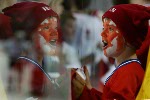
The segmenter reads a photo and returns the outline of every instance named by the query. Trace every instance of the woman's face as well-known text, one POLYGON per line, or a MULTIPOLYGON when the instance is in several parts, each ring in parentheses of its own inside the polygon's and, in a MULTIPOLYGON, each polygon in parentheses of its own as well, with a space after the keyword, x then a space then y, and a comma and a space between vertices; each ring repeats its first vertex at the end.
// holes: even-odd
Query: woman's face
POLYGON ((104 28, 102 33, 101 33, 103 45, 103 49, 105 56, 110 57, 117 57, 122 53, 125 48, 125 41, 121 33, 118 28, 117 28, 115 24, 112 20, 105 18, 104 18, 103 22, 103 26, 104 28))
POLYGON ((39 33, 38 36, 39 39, 38 39, 40 50, 42 50, 43 53, 47 55, 54 55, 55 53, 57 40, 58 40, 57 24, 57 18, 55 17, 52 17, 45 19, 39 26, 37 29, 37 33, 39 33))

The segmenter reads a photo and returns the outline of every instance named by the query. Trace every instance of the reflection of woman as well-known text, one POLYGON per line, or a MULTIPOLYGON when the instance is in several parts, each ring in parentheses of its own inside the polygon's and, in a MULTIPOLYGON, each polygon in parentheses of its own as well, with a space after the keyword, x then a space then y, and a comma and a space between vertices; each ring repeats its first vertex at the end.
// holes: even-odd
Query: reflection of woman
POLYGON ((9 16, 12 17, 12 24, 13 30, 15 33, 21 30, 21 31, 25 32, 26 36, 26 39, 30 41, 31 43, 31 47, 28 52, 29 54, 24 53, 24 56, 20 56, 17 60, 13 68, 17 75, 18 79, 16 83, 17 89, 18 89, 22 92, 26 92, 29 93, 34 96, 40 96, 44 95, 44 91, 43 91, 45 83, 47 82, 45 81, 50 79, 47 75, 43 69, 42 62, 44 54, 45 55, 55 55, 56 43, 58 39, 58 34, 57 30, 58 26, 58 17, 56 13, 48 6, 42 3, 32 2, 20 2, 22 3, 18 3, 6 8, 3 10, 4 14, 9 16))
MULTIPOLYGON (((86 84, 81 95, 78 94, 78 97, 82 100, 82 99, 99 100, 103 99, 104 100, 110 100, 114 99, 119 100, 134 100, 136 97, 142 83, 144 75, 144 69, 146 60, 141 62, 139 59, 144 56, 145 51, 144 48, 147 50, 150 42, 149 41, 145 42, 148 38, 144 39, 147 35, 148 29, 148 21, 150 18, 150 9, 147 8, 143 6, 134 4, 124 4, 122 5, 117 5, 111 8, 103 14, 103 24, 104 28, 102 33, 101 34, 104 46, 103 47, 104 54, 108 57, 112 57, 115 58, 116 64, 116 68, 114 72, 108 77, 105 83, 105 86, 103 90, 103 94, 93 88, 90 84, 87 70, 85 69, 85 73, 87 77, 86 84), (140 50, 136 53, 136 49, 137 51, 140 47, 140 50), (147 44, 148 42, 148 45, 141 44, 143 43, 147 44)), ((73 82, 74 83, 74 87, 80 88, 84 85, 79 85, 79 79, 75 78, 73 82)), ((84 82, 80 81, 80 83, 84 84, 84 82)), ((75 93, 80 93, 76 91, 75 91, 75 93)))

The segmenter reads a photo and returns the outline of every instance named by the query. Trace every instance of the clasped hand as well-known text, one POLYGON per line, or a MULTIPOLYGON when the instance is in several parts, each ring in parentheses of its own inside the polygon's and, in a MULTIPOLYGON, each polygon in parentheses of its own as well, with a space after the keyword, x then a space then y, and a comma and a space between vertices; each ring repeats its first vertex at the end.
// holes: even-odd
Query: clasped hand
POLYGON ((82 67, 84 68, 84 73, 86 77, 86 80, 83 79, 76 71, 76 69, 72 69, 71 71, 73 72, 71 72, 72 76, 71 74, 72 78, 71 82, 72 84, 72 93, 74 94, 72 94, 75 99, 79 98, 79 97, 82 93, 84 89, 85 85, 88 89, 92 89, 91 82, 90 84, 90 79, 88 70, 86 66, 82 67))

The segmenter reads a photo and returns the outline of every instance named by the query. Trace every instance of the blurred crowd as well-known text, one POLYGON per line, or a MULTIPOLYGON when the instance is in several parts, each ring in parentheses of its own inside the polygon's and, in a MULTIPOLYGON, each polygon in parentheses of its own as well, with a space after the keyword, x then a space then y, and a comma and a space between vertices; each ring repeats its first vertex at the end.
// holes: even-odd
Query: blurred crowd
MULTIPOLYGON (((73 68, 81 68, 86 65, 88 69, 90 77, 93 87, 102 92, 106 78, 115 70, 114 59, 108 58, 103 54, 102 47, 102 40, 100 34, 103 30, 103 27, 101 18, 104 12, 113 5, 122 4, 135 3, 143 5, 149 5, 150 0, 90 0, 0 0, 0 10, 3 14, 2 9, 3 9, 14 4, 18 2, 28 1, 41 2, 46 4, 50 6, 58 15, 60 19, 60 29, 59 40, 56 48, 57 48, 55 55, 44 55, 44 59, 42 62, 43 68, 41 69, 48 73, 52 81, 58 81, 57 83, 64 88, 58 90, 46 88, 43 94, 44 100, 48 100, 50 98, 56 100, 66 100, 71 98, 71 94, 70 90, 71 86, 69 78, 71 74, 66 73, 66 70, 73 68), (93 7, 96 2, 101 3, 99 8, 93 7), (52 92, 50 96, 48 94, 49 91, 52 92), (110 4, 106 6, 106 4, 110 4)), ((18 77, 13 70, 13 66, 16 61, 21 53, 21 56, 28 55, 34 58, 35 54, 32 48, 32 43, 28 39, 25 32, 19 30, 13 35, 9 34, 5 37, 0 34, 2 38, 0 40, 0 88, 1 84, 6 93, 8 100, 32 100, 32 97, 27 99, 26 94, 30 97, 29 93, 31 85, 28 83, 31 75, 29 71, 25 69, 27 71, 21 74, 24 78, 19 88, 17 85, 18 77), (22 94, 17 94, 20 92, 22 94), (21 95, 25 93, 26 95, 21 95)), ((46 83, 45 88, 48 84, 50 83, 46 83)), ((33 100, 38 100, 33 97, 33 100)), ((39 76, 34 76, 37 78, 39 76)), ((39 78, 41 81, 43 80, 39 78)))

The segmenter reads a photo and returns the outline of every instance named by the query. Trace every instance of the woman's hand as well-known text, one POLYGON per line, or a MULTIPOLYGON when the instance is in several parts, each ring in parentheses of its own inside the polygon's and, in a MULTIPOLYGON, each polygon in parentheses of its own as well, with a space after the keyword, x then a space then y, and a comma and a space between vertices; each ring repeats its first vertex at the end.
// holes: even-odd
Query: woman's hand
POLYGON ((84 68, 84 71, 86 78, 85 82, 86 80, 86 85, 89 90, 92 89, 92 84, 91 86, 90 78, 88 70, 86 66, 82 67, 84 68))
POLYGON ((86 86, 87 86, 88 89, 92 89, 92 87, 90 81, 89 73, 86 66, 85 68, 84 66, 84 71, 86 78, 86 80, 82 79, 82 77, 77 73, 75 69, 72 69, 72 74, 73 72, 72 77, 72 90, 73 94, 72 94, 76 99, 79 98, 79 97, 82 93, 85 85, 86 86))
POLYGON ((72 98, 76 98, 75 99, 79 98, 80 94, 81 95, 85 85, 86 81, 82 79, 78 73, 77 73, 75 69, 72 69, 72 98))

